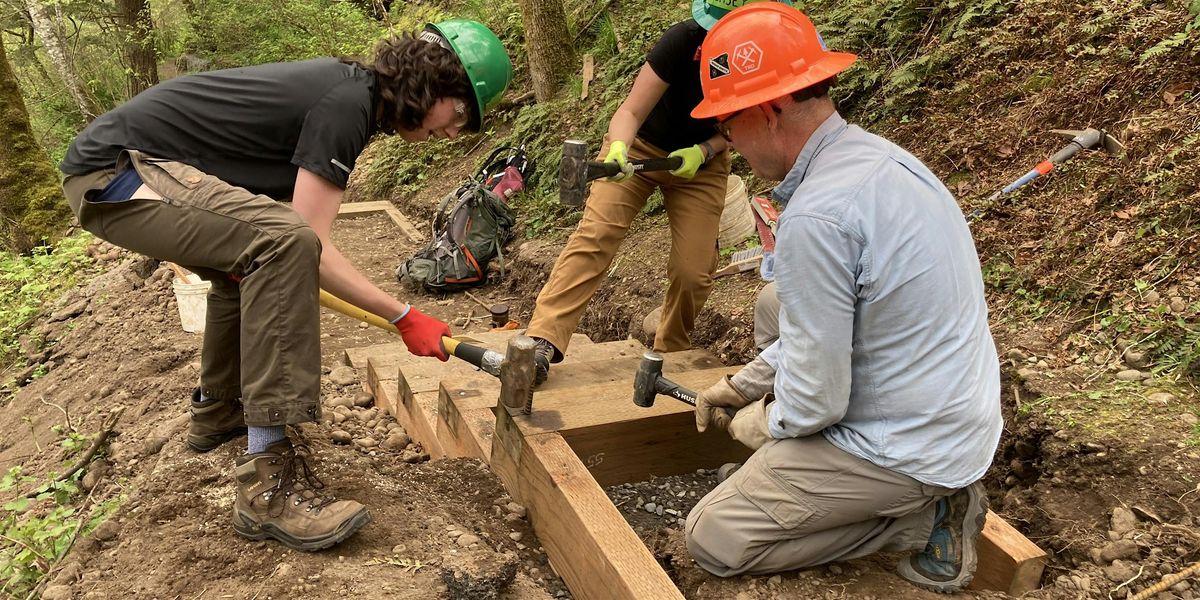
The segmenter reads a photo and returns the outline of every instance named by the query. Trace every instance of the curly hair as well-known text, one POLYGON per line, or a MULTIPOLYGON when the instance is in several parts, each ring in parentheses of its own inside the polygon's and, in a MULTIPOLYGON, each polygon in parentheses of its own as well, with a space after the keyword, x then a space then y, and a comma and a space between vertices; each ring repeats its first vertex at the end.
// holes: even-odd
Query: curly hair
POLYGON ((441 98, 456 98, 466 101, 471 115, 467 128, 478 132, 480 120, 470 80, 458 57, 451 51, 437 44, 418 39, 416 34, 406 33, 380 41, 376 48, 374 61, 370 64, 364 64, 356 60, 343 58, 344 62, 362 67, 375 75, 378 100, 381 106, 380 130, 391 135, 400 130, 419 130, 433 105, 441 98))

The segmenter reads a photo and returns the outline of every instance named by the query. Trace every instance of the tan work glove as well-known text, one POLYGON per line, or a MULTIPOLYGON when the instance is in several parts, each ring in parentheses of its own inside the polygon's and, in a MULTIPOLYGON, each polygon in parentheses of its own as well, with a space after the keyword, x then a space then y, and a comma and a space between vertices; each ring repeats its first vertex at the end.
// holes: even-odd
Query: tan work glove
POLYGON ((728 427, 728 431, 731 437, 751 449, 755 451, 773 438, 768 429, 768 403, 765 398, 741 408, 733 418, 728 427))
POLYGON ((753 402, 744 395, 731 381, 730 376, 725 376, 715 384, 698 395, 695 412, 697 431, 704 432, 710 424, 722 430, 727 430, 732 418, 731 413, 753 402))

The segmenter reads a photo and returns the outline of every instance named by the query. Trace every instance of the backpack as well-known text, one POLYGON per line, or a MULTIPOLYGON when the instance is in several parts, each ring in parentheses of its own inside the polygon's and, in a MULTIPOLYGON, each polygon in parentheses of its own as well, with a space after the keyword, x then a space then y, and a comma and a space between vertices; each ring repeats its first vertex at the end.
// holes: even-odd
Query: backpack
POLYGON ((458 188, 443 198, 432 221, 430 242, 398 268, 396 274, 400 281, 411 288, 443 293, 459 291, 487 283, 489 263, 494 259, 499 258, 503 276, 503 247, 511 238, 516 214, 506 202, 509 196, 524 189, 524 182, 534 169, 523 148, 505 147, 496 148, 484 162, 484 166, 458 188))

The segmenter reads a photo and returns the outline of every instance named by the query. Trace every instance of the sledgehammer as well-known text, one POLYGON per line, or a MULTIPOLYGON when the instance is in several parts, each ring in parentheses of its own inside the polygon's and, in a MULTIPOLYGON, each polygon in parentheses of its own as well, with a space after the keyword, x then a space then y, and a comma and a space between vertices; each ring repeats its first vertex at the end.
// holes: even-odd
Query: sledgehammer
MULTIPOLYGON (((593 161, 588 160, 587 142, 578 140, 566 140, 564 144, 559 169, 560 203, 569 206, 579 206, 585 203, 588 182, 601 177, 610 177, 620 173, 621 169, 617 163, 593 161)), ((629 163, 635 171, 664 171, 678 169, 682 164, 682 159, 678 157, 669 157, 643 160, 630 160, 629 163)))
POLYGON ((662 376, 663 358, 660 354, 653 352, 646 352, 635 376, 633 401, 636 406, 647 408, 652 407, 658 394, 666 395, 695 407, 697 396, 695 392, 679 385, 662 376))
MULTIPOLYGON (((441 342, 446 353, 463 360, 489 374, 496 377, 500 377, 501 365, 504 360, 503 354, 448 337, 442 337, 441 342)), ((371 325, 398 335, 398 329, 385 319, 355 306, 333 295, 322 289, 320 293, 320 304, 330 309, 371 325)))

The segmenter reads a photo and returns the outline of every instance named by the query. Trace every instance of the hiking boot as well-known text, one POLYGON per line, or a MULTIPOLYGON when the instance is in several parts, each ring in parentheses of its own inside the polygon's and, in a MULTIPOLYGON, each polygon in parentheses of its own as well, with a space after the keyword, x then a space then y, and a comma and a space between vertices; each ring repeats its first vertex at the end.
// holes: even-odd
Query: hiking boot
POLYGON ((986 493, 981 483, 976 482, 946 498, 939 499, 937 503, 935 522, 925 549, 902 560, 896 568, 901 576, 918 586, 939 593, 953 593, 966 587, 973 578, 977 563, 977 542, 982 530, 988 509, 986 493))
POLYGON ((223 443, 246 433, 243 405, 238 399, 226 400, 210 399, 202 401, 199 388, 195 388, 192 393, 190 412, 191 416, 187 442, 188 447, 199 453, 209 452, 223 443))
POLYGON ((536 342, 536 346, 534 352, 535 367, 536 371, 534 385, 539 385, 547 379, 551 362, 556 353, 556 348, 549 341, 539 338, 535 338, 536 342))
POLYGON ((293 446, 288 439, 270 445, 266 452, 241 456, 236 462, 235 477, 237 486, 233 522, 234 530, 242 536, 254 540, 274 538, 293 550, 314 551, 330 547, 349 537, 371 520, 367 507, 353 500, 337 500, 317 493, 325 486, 312 472, 307 462, 308 450, 304 445, 293 446))
POLYGON ((742 466, 742 463, 728 463, 724 464, 716 470, 717 483, 722 483, 725 481, 742 466))

